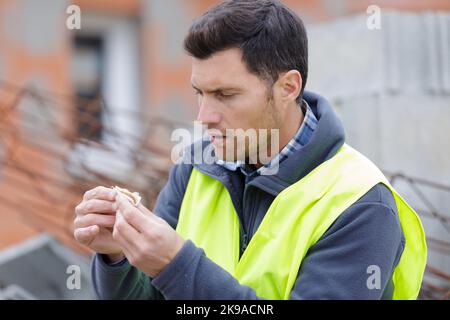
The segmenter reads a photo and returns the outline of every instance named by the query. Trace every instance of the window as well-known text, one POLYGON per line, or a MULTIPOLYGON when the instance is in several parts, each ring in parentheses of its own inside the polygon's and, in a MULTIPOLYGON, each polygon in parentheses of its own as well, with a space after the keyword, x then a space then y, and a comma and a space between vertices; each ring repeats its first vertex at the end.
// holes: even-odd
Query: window
POLYGON ((117 180, 126 179, 129 172, 134 169, 133 154, 138 145, 137 137, 141 135, 142 125, 141 95, 139 40, 139 23, 135 17, 125 17, 92 13, 83 14, 83 27, 76 34, 73 41, 72 60, 72 81, 75 92, 76 102, 75 112, 79 136, 83 139, 73 147, 66 170, 72 174, 84 178, 89 177, 92 172, 98 173, 117 180))
POLYGON ((103 52, 103 41, 101 37, 97 36, 75 36, 74 43, 72 71, 72 77, 75 93, 75 117, 77 124, 77 132, 79 137, 91 140, 101 140, 102 136, 102 96, 103 52))

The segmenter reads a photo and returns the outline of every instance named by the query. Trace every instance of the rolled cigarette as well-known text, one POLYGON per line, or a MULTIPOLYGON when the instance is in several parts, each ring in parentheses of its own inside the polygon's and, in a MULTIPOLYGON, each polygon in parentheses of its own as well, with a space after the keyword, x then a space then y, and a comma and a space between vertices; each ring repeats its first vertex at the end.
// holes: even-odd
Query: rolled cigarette
POLYGON ((117 186, 114 186, 113 189, 125 197, 129 202, 135 206, 138 206, 140 203, 142 198, 141 197, 138 192, 132 192, 124 188, 121 188, 117 186))

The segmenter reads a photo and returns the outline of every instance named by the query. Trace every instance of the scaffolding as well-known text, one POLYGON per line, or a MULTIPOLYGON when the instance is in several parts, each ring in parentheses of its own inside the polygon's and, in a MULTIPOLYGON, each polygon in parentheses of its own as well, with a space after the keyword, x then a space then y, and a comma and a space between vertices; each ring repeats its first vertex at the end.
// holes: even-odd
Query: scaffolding
MULTIPOLYGON (((414 209, 419 214, 422 219, 430 219, 441 226, 445 233, 445 237, 438 239, 432 234, 426 234, 427 245, 429 253, 442 255, 446 257, 450 257, 450 215, 440 212, 430 199, 430 193, 442 192, 446 194, 450 194, 450 186, 420 178, 408 176, 402 173, 390 173, 385 171, 386 176, 389 178, 390 182, 394 187, 397 184, 404 183, 412 192, 412 196, 416 198, 420 202, 421 206, 417 205, 414 209)), ((441 299, 446 300, 450 299, 450 273, 431 264, 434 262, 428 261, 422 287, 419 298, 424 300, 437 299, 441 299)))
POLYGON ((142 124, 143 130, 138 134, 134 133, 132 128, 126 132, 110 126, 108 120, 112 113, 121 110, 113 110, 99 97, 95 99, 85 99, 85 109, 75 111, 73 105, 81 98, 41 90, 28 86, 19 86, 0 80, 0 172, 2 176, 0 183, 0 203, 7 211, 22 216, 22 220, 38 231, 57 235, 59 239, 77 250, 90 253, 74 241, 72 225, 75 207, 85 191, 99 185, 108 186, 119 185, 139 192, 144 197, 146 206, 153 207, 159 192, 165 183, 171 165, 170 154, 170 134, 174 129, 187 125, 160 118, 153 118, 144 112, 125 112, 116 116, 137 118, 142 124), (105 173, 94 166, 87 165, 85 161, 93 151, 98 153, 103 152, 107 161, 126 159, 128 166, 127 171, 121 175, 105 173), (82 134, 60 119, 64 118, 71 122, 78 121, 86 130, 82 134), (109 136, 110 142, 105 143, 97 139, 89 139, 89 135, 96 138, 98 129, 109 136), (92 115, 89 108, 96 109, 100 106, 105 118, 100 119, 92 115))

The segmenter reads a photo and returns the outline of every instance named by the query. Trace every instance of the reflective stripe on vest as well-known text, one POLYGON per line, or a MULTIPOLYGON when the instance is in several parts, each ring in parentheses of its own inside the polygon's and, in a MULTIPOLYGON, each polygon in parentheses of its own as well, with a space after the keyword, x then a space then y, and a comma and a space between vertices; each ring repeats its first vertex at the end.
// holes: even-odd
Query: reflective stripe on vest
MULTIPOLYGON (((288 299, 297 278, 300 266, 309 248, 315 244, 340 215, 378 183, 383 183, 391 190, 397 206, 400 222, 406 241, 403 253, 393 275, 394 290, 393 299, 414 299, 418 296, 426 263, 427 251, 424 232, 419 217, 414 211, 391 186, 379 169, 368 159, 346 144, 334 156, 320 165, 302 179, 282 191, 273 201, 259 227, 239 260, 240 232, 239 220, 227 190, 222 183, 193 168, 181 207, 177 230, 185 239, 190 239, 198 246, 204 249, 207 256, 234 276, 240 284, 249 286, 254 289, 257 295, 269 299, 288 299)), ((368 261, 368 266, 374 262, 368 261)))

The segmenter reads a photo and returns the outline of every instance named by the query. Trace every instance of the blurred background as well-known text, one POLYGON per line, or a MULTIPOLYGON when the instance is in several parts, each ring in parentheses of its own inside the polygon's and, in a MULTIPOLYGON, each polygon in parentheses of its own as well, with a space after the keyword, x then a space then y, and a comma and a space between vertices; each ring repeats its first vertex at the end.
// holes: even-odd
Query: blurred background
MULTIPOLYGON (((147 206, 153 207, 157 194, 164 184, 170 167, 171 133, 176 128, 191 128, 196 115, 196 101, 190 85, 190 58, 183 52, 182 41, 192 21, 218 0, 0 0, 0 299, 94 299, 90 283, 89 262, 92 253, 77 244, 73 238, 74 208, 86 190, 98 185, 119 185, 140 192, 147 206), (73 12, 66 12, 71 4, 81 8, 81 29, 69 29, 65 24, 73 12), (67 285, 71 265, 79 266, 81 277, 80 289, 70 289, 67 285)), ((306 89, 318 92, 329 99, 344 122, 348 142, 372 159, 385 173, 400 193, 419 212, 426 230, 429 250, 428 264, 420 299, 450 299, 450 0, 284 0, 304 19, 310 39, 310 76, 306 89), (381 8, 380 28, 369 28, 367 22, 373 12, 366 12, 371 4, 381 8)))

